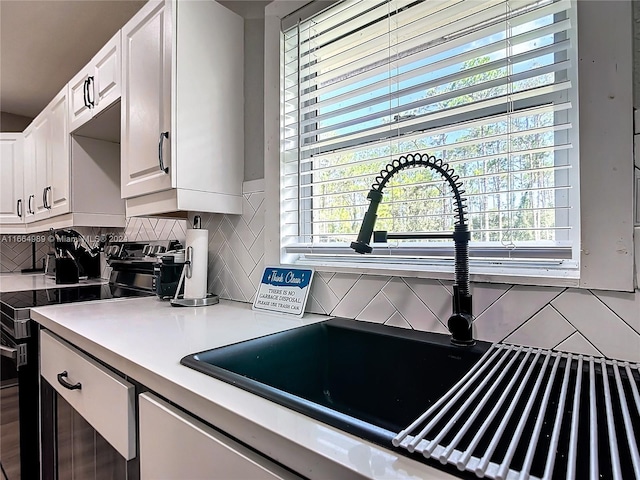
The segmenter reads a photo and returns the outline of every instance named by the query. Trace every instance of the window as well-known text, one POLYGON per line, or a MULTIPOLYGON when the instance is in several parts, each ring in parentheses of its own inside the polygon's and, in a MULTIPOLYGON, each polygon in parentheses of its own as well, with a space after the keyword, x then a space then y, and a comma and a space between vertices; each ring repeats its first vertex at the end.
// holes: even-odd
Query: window
MULTIPOLYGON (((282 76, 281 243, 286 262, 327 264, 370 263, 396 268, 427 269, 450 264, 454 249, 451 241, 402 240, 373 245, 373 255, 361 257, 347 247, 357 234, 368 205, 367 195, 380 170, 393 160, 408 153, 427 153, 448 163, 462 179, 472 239, 470 246, 472 266, 494 268, 495 264, 577 273, 579 245, 576 48, 573 4, 567 0, 411 1, 345 0, 284 30, 282 40, 282 76)), ((434 170, 419 168, 400 171, 385 189, 375 229, 396 232, 452 232, 455 212, 450 189, 434 170)))

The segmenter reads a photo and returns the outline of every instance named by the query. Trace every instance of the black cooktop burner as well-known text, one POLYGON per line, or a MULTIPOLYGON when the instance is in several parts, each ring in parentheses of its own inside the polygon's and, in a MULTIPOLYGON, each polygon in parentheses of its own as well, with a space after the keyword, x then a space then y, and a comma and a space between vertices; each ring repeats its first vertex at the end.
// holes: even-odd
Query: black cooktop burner
POLYGON ((95 285, 85 285, 74 287, 70 287, 23 291, 13 292, 4 292, 0 294, 0 305, 2 312, 12 317, 16 316, 17 311, 50 305, 117 298, 128 297, 142 297, 155 295, 151 292, 132 289, 109 284, 97 284, 95 285))

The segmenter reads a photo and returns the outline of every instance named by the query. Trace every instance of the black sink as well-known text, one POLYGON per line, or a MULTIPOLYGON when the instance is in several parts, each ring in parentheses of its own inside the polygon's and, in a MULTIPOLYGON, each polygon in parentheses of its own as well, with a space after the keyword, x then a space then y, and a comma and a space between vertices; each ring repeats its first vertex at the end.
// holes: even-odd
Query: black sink
POLYGON ((490 343, 478 342, 474 347, 457 347, 450 344, 449 336, 345 319, 333 319, 183 357, 181 363, 213 377, 220 379, 333 426, 389 448, 394 435, 406 427, 453 386, 480 358, 489 347, 490 343))

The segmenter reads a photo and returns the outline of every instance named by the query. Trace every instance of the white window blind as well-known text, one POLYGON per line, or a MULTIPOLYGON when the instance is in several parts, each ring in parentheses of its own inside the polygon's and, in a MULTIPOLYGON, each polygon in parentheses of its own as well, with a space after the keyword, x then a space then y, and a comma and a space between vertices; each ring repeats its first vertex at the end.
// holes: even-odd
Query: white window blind
MULTIPOLYGON (((282 246, 289 260, 323 258, 365 260, 347 247, 357 235, 368 204, 367 195, 379 171, 405 153, 429 153, 449 164, 464 183, 471 239, 470 252, 472 258, 524 259, 568 265, 577 262, 578 240, 577 104, 574 4, 567 0, 428 0, 345 0, 283 32, 281 207, 282 246)), ((432 170, 417 168, 400 171, 385 188, 375 229, 393 233, 453 231, 454 207, 448 185, 432 170)), ((374 245, 374 257, 365 261, 414 262, 452 256, 452 241, 399 240, 386 245, 374 245)))

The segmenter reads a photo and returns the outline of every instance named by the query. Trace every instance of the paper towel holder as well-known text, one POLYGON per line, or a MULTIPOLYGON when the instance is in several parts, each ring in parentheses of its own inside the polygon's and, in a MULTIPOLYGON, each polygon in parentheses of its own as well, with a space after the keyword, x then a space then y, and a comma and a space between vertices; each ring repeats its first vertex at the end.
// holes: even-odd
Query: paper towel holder
MULTIPOLYGON (((192 307, 213 305, 219 303, 219 296, 214 294, 207 293, 205 298, 184 298, 184 295, 180 295, 178 294, 185 278, 191 278, 192 273, 193 249, 190 245, 185 251, 185 263, 174 298, 170 300, 171 306, 177 306, 192 307)), ((201 229, 201 217, 197 214, 194 218, 193 227, 195 229, 201 229)))

